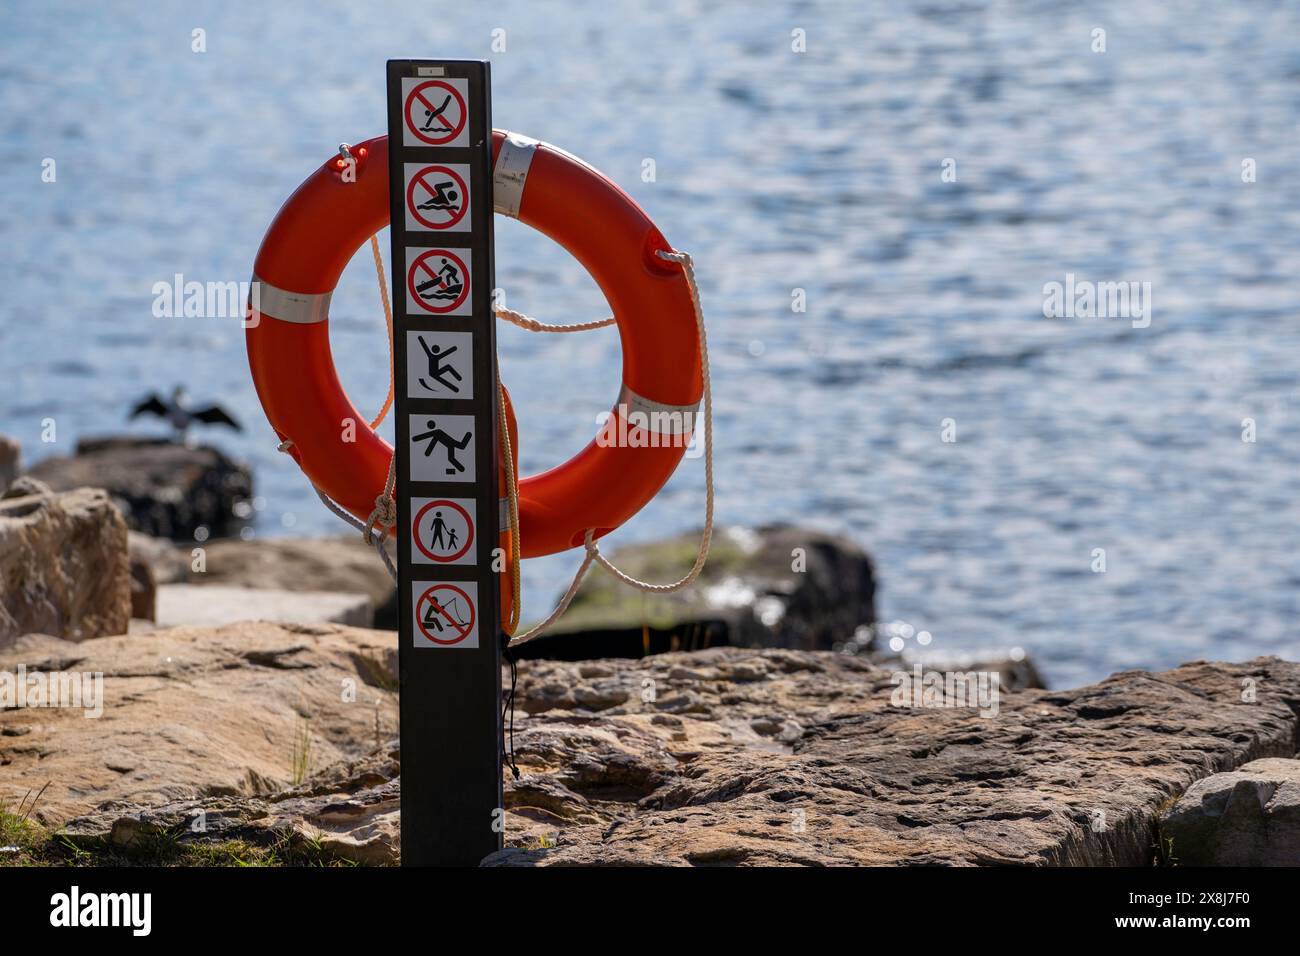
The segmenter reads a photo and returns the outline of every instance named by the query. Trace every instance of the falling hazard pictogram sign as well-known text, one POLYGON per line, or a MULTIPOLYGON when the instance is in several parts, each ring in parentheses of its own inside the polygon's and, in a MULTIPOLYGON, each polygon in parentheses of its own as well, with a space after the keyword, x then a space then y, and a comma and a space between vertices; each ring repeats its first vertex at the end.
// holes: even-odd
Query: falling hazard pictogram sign
POLYGON ((403 95, 404 145, 412 147, 428 146, 457 147, 468 145, 467 114, 467 80, 454 78, 422 80, 409 78, 402 82, 403 95))
POLYGON ((426 564, 472 565, 476 563, 473 546, 475 539, 475 501, 471 498, 411 498, 412 522, 412 562, 426 564))
POLYGON ((428 164, 404 163, 406 227, 408 231, 469 231, 471 222, 467 217, 471 203, 469 185, 470 173, 467 164, 443 163, 428 164))
POLYGON ((408 310, 417 314, 422 311, 437 315, 467 315, 471 313, 471 272, 466 260, 472 258, 468 250, 408 247, 406 253, 408 265, 406 286, 408 310))
MULTIPOLYGON (((408 455, 411 481, 474 483, 477 476, 474 436, 478 426, 474 415, 466 415, 421 413, 411 415, 409 431, 413 448, 408 455)), ((444 537, 448 537, 455 531, 453 527, 444 537)))
POLYGON ((415 624, 414 643, 417 647, 447 647, 478 648, 478 598, 476 582, 439 582, 416 581, 412 583, 413 619, 415 624))

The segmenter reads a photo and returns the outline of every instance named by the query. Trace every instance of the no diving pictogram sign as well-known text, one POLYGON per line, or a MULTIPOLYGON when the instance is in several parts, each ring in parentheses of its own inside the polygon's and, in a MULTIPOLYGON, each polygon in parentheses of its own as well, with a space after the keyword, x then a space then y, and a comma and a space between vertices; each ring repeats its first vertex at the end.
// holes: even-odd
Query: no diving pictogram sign
POLYGON ((467 84, 465 80, 452 78, 424 80, 409 79, 403 80, 403 97, 404 145, 456 147, 467 145, 468 135, 466 130, 467 110, 467 84))
POLYGON ((414 644, 418 647, 450 647, 473 648, 478 647, 477 583, 473 582, 438 583, 417 581, 412 583, 413 617, 415 623, 414 644))
POLYGON ((475 501, 471 498, 411 498, 412 524, 412 561, 420 563, 471 565, 476 563, 472 546, 475 540, 475 501))
POLYGON ((436 315, 459 315, 470 314, 471 272, 465 260, 471 258, 467 250, 460 250, 460 254, 450 249, 435 248, 426 250, 407 248, 406 253, 408 261, 407 280, 408 306, 410 310, 423 310, 436 315))
POLYGON ((467 217, 471 201, 468 183, 470 176, 466 164, 429 164, 409 163, 404 166, 406 181, 405 197, 406 225, 408 231, 469 231, 470 221, 467 217))

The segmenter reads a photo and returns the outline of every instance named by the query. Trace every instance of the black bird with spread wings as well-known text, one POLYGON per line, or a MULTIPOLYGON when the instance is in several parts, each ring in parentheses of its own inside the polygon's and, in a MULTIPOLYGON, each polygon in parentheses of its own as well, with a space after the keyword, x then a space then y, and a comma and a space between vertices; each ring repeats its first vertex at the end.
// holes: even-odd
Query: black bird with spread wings
POLYGON ((242 429, 238 422, 223 409, 215 405, 199 408, 192 407, 188 395, 182 387, 177 387, 173 392, 170 401, 162 399, 154 392, 135 406, 129 416, 130 421, 146 413, 167 420, 175 430, 177 440, 184 440, 188 428, 195 423, 225 425, 238 431, 242 429))

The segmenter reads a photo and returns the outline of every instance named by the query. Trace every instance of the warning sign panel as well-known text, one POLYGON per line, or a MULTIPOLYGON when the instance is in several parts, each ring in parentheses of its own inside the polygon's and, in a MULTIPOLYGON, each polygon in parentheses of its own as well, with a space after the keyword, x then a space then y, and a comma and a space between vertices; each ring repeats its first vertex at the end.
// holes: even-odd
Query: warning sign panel
POLYGON ((471 293, 472 278, 468 262, 472 257, 467 249, 454 250, 437 248, 428 249, 408 246, 405 251, 407 280, 406 287, 408 312, 418 315, 423 312, 435 315, 470 315, 472 310, 471 293))
POLYGON ((402 84, 404 135, 404 146, 421 146, 463 147, 469 145, 469 133, 467 128, 468 100, 468 80, 455 78, 433 79, 404 78, 402 84))
POLYGON ((411 414, 409 423, 411 447, 408 452, 411 481, 475 482, 476 478, 474 439, 476 427, 474 415, 441 415, 411 414))
POLYGON ((423 564, 472 565, 476 563, 473 547, 476 535, 475 502, 472 498, 411 498, 412 528, 411 561, 423 564))
POLYGON ((474 391, 473 356, 473 334, 468 332, 424 331, 407 331, 406 338, 407 395, 413 398, 472 399, 474 391))
POLYGON ((470 176, 468 164, 440 164, 404 163, 406 227, 407 231, 470 231, 471 221, 468 215, 471 203, 469 187, 470 176))
POLYGON ((413 636, 415 647, 453 647, 478 648, 478 594, 476 582, 440 582, 415 581, 412 585, 413 618, 415 625, 413 636))

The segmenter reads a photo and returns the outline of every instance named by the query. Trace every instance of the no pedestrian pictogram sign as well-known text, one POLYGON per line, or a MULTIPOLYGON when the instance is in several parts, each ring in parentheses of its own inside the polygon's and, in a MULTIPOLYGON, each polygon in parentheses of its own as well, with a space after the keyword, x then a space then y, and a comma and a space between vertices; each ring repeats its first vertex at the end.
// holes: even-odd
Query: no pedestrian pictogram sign
POLYGON ((474 498, 412 498, 412 560, 419 563, 454 564, 475 564, 475 557, 472 547, 475 537, 474 498))
POLYGON ((478 646, 477 584, 473 582, 437 583, 417 581, 412 584, 414 607, 413 617, 416 627, 414 642, 416 647, 450 647, 473 648, 478 646))
POLYGON ((465 260, 469 255, 467 250, 461 250, 462 256, 449 249, 438 248, 423 250, 408 247, 406 254, 408 258, 407 287, 409 305, 436 315, 455 315, 470 314, 469 299, 471 289, 471 275, 465 260))
POLYGON ((466 127, 467 112, 465 80, 451 79, 416 80, 408 79, 403 82, 404 102, 404 146, 439 146, 454 147, 466 145, 467 138, 466 127))
POLYGON ((406 185, 406 224, 409 231, 469 231, 470 221, 466 218, 470 205, 468 166, 461 164, 424 164, 412 163, 405 165, 406 185))

